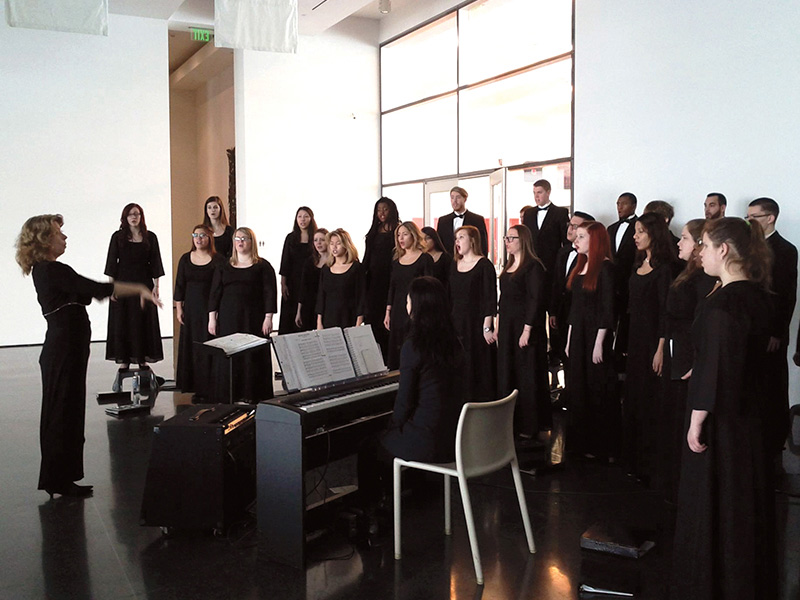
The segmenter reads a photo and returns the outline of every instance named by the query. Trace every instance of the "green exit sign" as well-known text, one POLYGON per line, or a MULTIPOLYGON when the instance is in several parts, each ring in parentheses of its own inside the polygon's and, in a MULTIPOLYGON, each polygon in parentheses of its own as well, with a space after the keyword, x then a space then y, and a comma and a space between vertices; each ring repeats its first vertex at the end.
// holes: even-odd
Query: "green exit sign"
POLYGON ((192 35, 192 40, 195 41, 210 42, 213 36, 213 31, 204 29, 190 28, 192 35))

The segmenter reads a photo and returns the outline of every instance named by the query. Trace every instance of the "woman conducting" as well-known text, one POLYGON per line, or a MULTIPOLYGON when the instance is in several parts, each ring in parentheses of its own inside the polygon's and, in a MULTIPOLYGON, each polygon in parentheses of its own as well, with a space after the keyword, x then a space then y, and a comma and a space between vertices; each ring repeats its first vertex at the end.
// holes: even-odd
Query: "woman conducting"
POLYGON ((566 350, 570 367, 567 371, 571 428, 569 436, 575 452, 590 457, 611 460, 616 456, 619 428, 619 404, 616 392, 617 378, 613 362, 613 332, 614 274, 608 233, 600 222, 588 221, 577 227, 574 245, 578 254, 575 265, 567 282, 567 289, 571 291, 571 305, 569 314, 566 350))
POLYGON ((494 267, 489 259, 482 254, 479 230, 472 226, 462 226, 455 231, 455 242, 456 262, 451 262, 448 286, 453 322, 464 350, 467 367, 464 372, 465 388, 468 401, 488 401, 496 399, 496 380, 495 357, 493 342, 494 319, 497 309, 497 281, 494 267))
MULTIPOLYGON (((258 256, 256 235, 248 228, 238 228, 234 233, 234 249, 230 260, 215 271, 212 283, 209 304, 209 334, 223 336, 235 333, 247 333, 268 338, 273 329, 273 316, 277 309, 277 292, 275 272, 269 262, 258 256)), ((271 351, 268 344, 233 358, 233 398, 229 398, 229 369, 225 359, 218 360, 215 396, 221 403, 242 399, 252 402, 273 398, 271 351)))
POLYGON ((547 357, 547 343, 545 327, 545 310, 548 292, 545 288, 545 268, 535 254, 530 230, 525 225, 515 225, 508 229, 504 240, 509 258, 500 277, 500 296, 497 323, 493 338, 498 343, 498 397, 503 397, 518 389, 519 393, 515 415, 515 430, 522 438, 530 439, 553 428, 548 380, 547 357))
POLYGON ((176 386, 183 392, 194 392, 197 398, 209 396, 210 388, 209 374, 212 364, 211 355, 197 350, 194 343, 203 343, 209 339, 208 326, 208 304, 213 276, 216 268, 222 264, 224 260, 215 252, 213 233, 209 227, 201 224, 194 227, 192 234, 192 250, 181 256, 178 265, 173 298, 176 310, 176 317, 180 325, 180 336, 176 375, 176 386))
POLYGON ((734 218, 722 218, 707 222, 700 254, 704 272, 721 280, 721 285, 702 303, 691 330, 696 352, 687 397, 689 423, 682 463, 674 550, 672 598, 684 600, 777 599, 778 585, 774 487, 765 431, 769 431, 769 398, 764 395, 770 324, 770 301, 768 291, 771 256, 758 223, 734 218))
POLYGON ((91 495, 93 487, 74 483, 84 477, 83 459, 87 363, 89 358, 90 324, 85 308, 92 299, 138 297, 137 303, 141 309, 147 302, 160 306, 159 301, 145 285, 137 283, 99 283, 80 276, 70 267, 57 260, 65 252, 67 236, 61 231, 63 220, 61 214, 32 216, 23 226, 16 243, 16 260, 25 275, 32 274, 38 300, 47 323, 47 331, 39 361, 42 375, 42 408, 40 424, 41 462, 38 487, 50 494, 83 497, 91 495))
MULTIPOLYGON (((159 297, 159 279, 164 273, 157 236, 147 228, 143 209, 138 204, 130 203, 123 208, 118 231, 111 236, 104 273, 112 279, 140 283, 151 289, 154 297, 159 297)), ((143 311, 137 299, 125 298, 110 303, 107 336, 106 359, 116 361, 121 372, 127 370, 131 363, 137 363, 143 370, 148 363, 163 360, 163 352, 158 315, 154 305, 148 304, 143 311)))

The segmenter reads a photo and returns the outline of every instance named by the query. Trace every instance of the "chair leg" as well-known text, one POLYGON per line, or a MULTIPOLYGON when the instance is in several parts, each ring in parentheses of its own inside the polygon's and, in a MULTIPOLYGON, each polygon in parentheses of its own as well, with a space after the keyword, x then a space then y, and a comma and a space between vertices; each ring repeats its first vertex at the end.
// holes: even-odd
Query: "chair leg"
POLYGON ((517 459, 515 457, 511 462, 511 467, 519 504, 529 550, 532 554, 536 552, 534 540, 525 497, 523 488, 517 459))
POLYGON ((451 479, 450 475, 444 474, 444 493, 445 515, 445 535, 451 535, 452 531, 451 520, 451 479))
POLYGON ((479 585, 483 585, 484 581, 481 564, 474 521, 469 493, 467 485, 467 480, 461 473, 458 478, 459 485, 468 533, 473 559, 477 583, 479 585))
POLYGON ((394 532, 394 554, 395 560, 401 560, 401 465, 395 460, 393 463, 393 510, 394 532))

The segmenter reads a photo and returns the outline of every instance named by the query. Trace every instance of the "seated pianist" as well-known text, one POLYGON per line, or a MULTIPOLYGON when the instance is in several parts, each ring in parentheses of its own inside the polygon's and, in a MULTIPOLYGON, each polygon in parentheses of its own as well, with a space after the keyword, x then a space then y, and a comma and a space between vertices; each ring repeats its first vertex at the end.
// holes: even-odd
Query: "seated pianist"
POLYGON ((364 541, 375 541, 379 534, 377 517, 378 509, 384 500, 391 497, 393 457, 409 460, 432 462, 451 462, 455 460, 455 435, 463 400, 461 385, 463 361, 463 352, 451 320, 449 306, 445 289, 436 278, 425 276, 413 280, 410 286, 406 306, 409 316, 409 332, 401 350, 399 386, 390 425, 387 430, 366 440, 359 449, 358 462, 359 504, 364 513, 359 523, 359 537, 364 541))

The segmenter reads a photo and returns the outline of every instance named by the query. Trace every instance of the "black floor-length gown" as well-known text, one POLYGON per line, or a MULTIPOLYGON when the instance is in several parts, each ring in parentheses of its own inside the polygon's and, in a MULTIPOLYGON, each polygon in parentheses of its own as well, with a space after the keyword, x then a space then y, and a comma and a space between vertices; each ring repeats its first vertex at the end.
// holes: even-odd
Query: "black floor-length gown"
POLYGON ((433 265, 432 276, 439 280, 442 284, 447 285, 447 283, 451 267, 454 263, 453 258, 450 254, 443 252, 440 256, 438 260, 434 261, 433 265))
POLYGON ((620 425, 620 405, 617 393, 617 377, 614 362, 613 348, 614 332, 614 267, 610 261, 604 261, 600 269, 595 290, 591 291, 584 288, 585 275, 576 274, 572 284, 570 310, 567 323, 572 328, 569 343, 569 367, 566 381, 570 422, 569 445, 576 454, 590 453, 601 458, 616 456, 619 450, 618 445, 620 425), (593 352, 598 330, 607 329, 603 342, 603 361, 597 365, 593 361, 593 352))
POLYGON ((323 327, 351 327, 356 325, 357 317, 364 314, 365 304, 365 283, 363 267, 359 261, 354 261, 346 272, 339 274, 333 273, 328 265, 323 266, 320 275, 319 286, 316 307, 316 313, 322 316, 323 327))
MULTIPOLYGON (((266 314, 277 312, 277 290, 274 270, 268 261, 261 259, 255 264, 246 268, 236 268, 227 262, 215 270, 209 302, 209 312, 218 310, 217 333, 219 337, 235 333, 247 333, 263 337, 262 326, 266 314)), ((245 351, 242 355, 233 357, 233 401, 244 400, 252 402, 273 398, 271 349, 267 344, 255 350, 245 351)), ((215 360, 215 399, 220 402, 229 402, 229 359, 220 357, 215 360)))
POLYGON ((716 284, 717 279, 707 275, 702 269, 697 269, 689 278, 677 285, 670 285, 666 303, 666 333, 664 377, 667 388, 659 420, 661 432, 659 436, 660 455, 660 470, 664 485, 665 496, 674 503, 677 499, 677 491, 683 447, 687 444, 685 425, 686 403, 689 381, 681 378, 693 368, 694 348, 692 341, 691 330, 697 309, 716 284))
POLYGON ((285 277, 288 290, 288 297, 282 297, 279 326, 279 334, 294 333, 299 330, 295 323, 297 311, 297 306, 300 300, 302 278, 304 265, 311 255, 312 244, 308 242, 302 243, 294 233, 290 233, 285 240, 282 253, 279 275, 285 277))
POLYGON ((552 419, 548 380, 547 351, 547 342, 545 326, 545 314, 548 292, 545 288, 545 268, 537 261, 531 261, 519 267, 514 273, 503 273, 500 277, 499 319, 497 349, 497 361, 498 397, 504 397, 516 388, 519 392, 515 413, 515 428, 517 433, 534 437, 538 432, 552 428, 552 419), (520 349, 519 340, 525 325, 532 326, 528 346, 520 349))
POLYGON ((495 346, 486 343, 483 331, 484 321, 487 316, 494 316, 497 311, 497 295, 496 274, 493 264, 486 258, 482 256, 469 271, 459 273, 456 261, 451 264, 448 278, 449 286, 449 296, 452 308, 453 323, 463 348, 466 367, 462 374, 464 383, 463 388, 467 401, 488 401, 496 399, 496 353, 495 346))
POLYGON ((394 231, 376 233, 372 238, 367 238, 364 259, 364 264, 366 280, 366 302, 365 323, 372 326, 374 336, 382 351, 384 360, 388 360, 389 334, 383 324, 392 269, 392 259, 395 241, 394 231))
POLYGON ((298 331, 308 331, 316 329, 317 320, 316 315, 316 304, 318 293, 320 280, 321 268, 317 267, 315 256, 311 256, 304 262, 299 299, 300 304, 301 326, 298 331))
POLYGON ((666 264, 657 266, 648 274, 640 275, 634 270, 629 279, 629 335, 627 349, 626 376, 623 406, 623 456, 628 472, 649 481, 655 474, 655 463, 657 459, 657 419, 661 412, 660 404, 663 400, 662 379, 653 371, 652 364, 660 339, 665 336, 666 312, 666 298, 672 278, 672 267, 666 264))
POLYGON ((384 313, 386 305, 391 305, 388 356, 387 365, 390 370, 398 369, 400 365, 400 353, 402 345, 405 339, 408 320, 407 305, 408 290, 412 280, 418 277, 433 275, 433 258, 428 254, 423 252, 413 264, 405 265, 396 260, 392 262, 390 283, 384 313))
POLYGON ((41 462, 38 489, 57 489, 84 477, 83 458, 87 367, 91 334, 89 319, 84 306, 89 304, 92 298, 104 298, 113 295, 114 284, 96 282, 80 276, 70 267, 56 261, 43 261, 34 265, 32 274, 38 300, 48 324, 46 335, 39 360, 42 379, 42 406, 40 429, 41 462))
MULTIPOLYGON (((107 335, 106 358, 120 364, 157 362, 163 359, 163 351, 157 307, 150 302, 142 308, 138 297, 126 297, 109 303, 109 314, 107 335)), ((112 235, 104 274, 116 280, 143 284, 152 291, 155 279, 164 276, 164 271, 157 236, 149 230, 145 241, 135 242, 124 239, 125 233, 120 230, 112 235)))
POLYGON ((225 227, 224 233, 219 236, 214 235, 215 252, 228 260, 231 257, 233 248, 233 237, 234 229, 229 225, 225 227))
POLYGON ((694 454, 685 442, 682 462, 674 552, 672 600, 776 600, 778 581, 774 487, 764 425, 768 409, 764 391, 770 319, 769 296, 757 284, 740 280, 722 287, 702 303, 692 329, 695 357, 687 402, 687 421, 691 410, 704 410, 710 412, 702 427, 706 451, 694 454))
POLYGON ((195 344, 206 342, 210 337, 208 330, 208 304, 214 271, 226 260, 217 253, 207 265, 196 265, 191 262, 191 252, 187 252, 179 259, 173 297, 176 302, 183 301, 183 312, 184 324, 180 326, 180 335, 176 374, 176 385, 182 392, 193 392, 205 397, 210 395, 212 360, 211 355, 198 349, 195 344))

